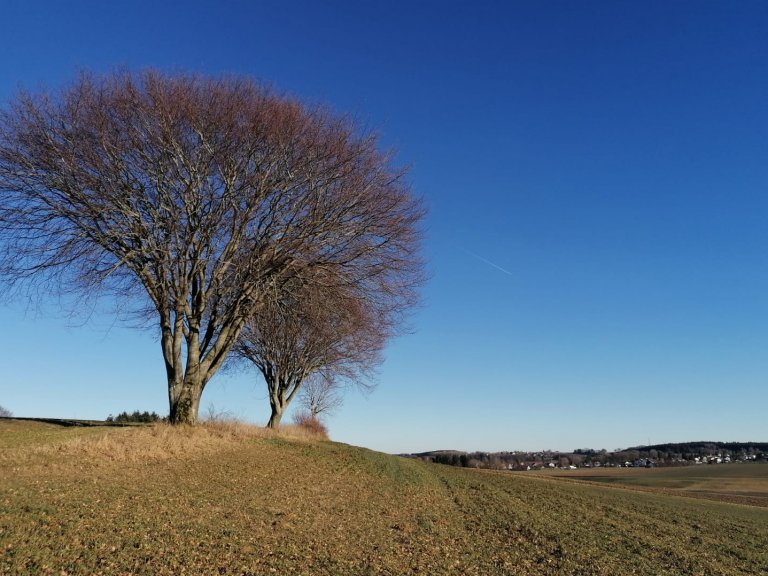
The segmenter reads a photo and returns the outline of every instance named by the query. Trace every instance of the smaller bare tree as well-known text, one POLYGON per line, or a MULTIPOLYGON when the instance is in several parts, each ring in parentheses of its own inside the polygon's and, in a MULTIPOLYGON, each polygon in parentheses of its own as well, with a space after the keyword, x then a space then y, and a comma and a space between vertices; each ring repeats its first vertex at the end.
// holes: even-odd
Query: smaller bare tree
POLYGON ((318 374, 307 379, 302 387, 298 397, 299 406, 313 418, 319 419, 324 416, 327 416, 339 409, 343 403, 340 384, 334 379, 322 374, 318 374))
POLYGON ((398 301, 362 291, 359 284, 349 285, 333 275, 316 273, 312 278, 297 279, 285 284, 269 298, 246 326, 235 348, 236 356, 252 363, 262 374, 268 389, 271 414, 267 427, 276 429, 286 408, 307 381, 325 382, 326 391, 318 395, 316 388, 311 402, 317 414, 329 411, 339 397, 337 382, 355 382, 358 386, 371 387, 369 378, 373 370, 381 361, 381 352, 388 338, 394 331, 394 323, 401 308, 398 301))
POLYGON ((13 417, 13 415, 11 411, 2 406, 0 406, 0 417, 3 417, 8 418, 13 417))

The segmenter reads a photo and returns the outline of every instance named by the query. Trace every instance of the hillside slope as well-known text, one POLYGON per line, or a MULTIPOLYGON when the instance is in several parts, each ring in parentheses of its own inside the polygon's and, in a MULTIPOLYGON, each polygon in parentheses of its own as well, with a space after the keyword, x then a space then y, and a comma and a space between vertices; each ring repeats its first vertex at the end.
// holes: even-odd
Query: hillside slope
POLYGON ((220 428, 174 429, 61 429, 48 424, 0 422, 0 573, 5 574, 410 574, 675 574, 768 574, 768 509, 742 506, 509 474, 493 474, 427 464, 335 443, 220 428))

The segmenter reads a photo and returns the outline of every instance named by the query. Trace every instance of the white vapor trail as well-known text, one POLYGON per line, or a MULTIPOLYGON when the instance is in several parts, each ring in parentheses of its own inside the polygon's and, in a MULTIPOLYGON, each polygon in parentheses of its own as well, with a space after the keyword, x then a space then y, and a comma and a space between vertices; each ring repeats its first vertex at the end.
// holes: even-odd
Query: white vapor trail
POLYGON ((464 248, 461 248, 462 251, 473 257, 506 274, 510 276, 514 276, 511 272, 502 267, 471 251, 464 248))

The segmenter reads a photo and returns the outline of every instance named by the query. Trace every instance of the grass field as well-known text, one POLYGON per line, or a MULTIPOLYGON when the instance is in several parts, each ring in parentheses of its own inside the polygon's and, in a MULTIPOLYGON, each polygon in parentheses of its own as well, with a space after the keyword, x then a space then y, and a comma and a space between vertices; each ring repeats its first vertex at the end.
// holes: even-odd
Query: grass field
POLYGON ((768 507, 768 464, 760 463, 735 463, 716 465, 694 465, 682 467, 662 468, 599 468, 562 471, 543 471, 542 473, 557 479, 599 483, 620 487, 709 499, 756 506, 768 507))
POLYGON ((416 574, 727 575, 768 573, 768 509, 636 490, 590 482, 566 482, 546 476, 491 473, 426 464, 340 444, 225 425, 176 429, 165 427, 64 429, 49 424, 5 421, 0 424, 0 573, 5 574, 233 574, 242 575, 271 574, 416 574))

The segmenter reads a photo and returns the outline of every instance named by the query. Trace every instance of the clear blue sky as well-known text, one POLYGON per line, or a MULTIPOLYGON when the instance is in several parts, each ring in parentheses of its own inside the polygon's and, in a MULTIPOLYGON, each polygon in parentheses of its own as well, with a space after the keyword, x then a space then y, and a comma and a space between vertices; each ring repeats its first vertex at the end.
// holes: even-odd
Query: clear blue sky
MULTIPOLYGON (((410 182, 429 207, 425 247, 431 278, 423 291, 424 305, 412 319, 415 332, 390 344, 372 396, 350 393, 342 410, 329 422, 333 439, 391 452, 449 448, 473 450, 608 448, 667 441, 768 439, 768 6, 765 2, 545 2, 358 1, 36 2, 5 0, 0 25, 0 99, 5 102, 19 87, 58 86, 83 68, 100 72, 120 67, 249 74, 307 100, 325 102, 379 130, 384 144, 397 148, 399 163, 411 165, 410 182)), ((2 306, 0 402, 17 415, 92 418, 132 409, 168 411, 161 351, 152 331, 133 330, 97 309, 87 318, 69 319, 53 301, 37 312, 17 300, 2 306)), ((253 374, 218 375, 205 390, 202 403, 259 423, 269 414, 262 382, 253 374)))

